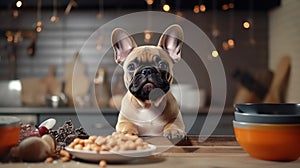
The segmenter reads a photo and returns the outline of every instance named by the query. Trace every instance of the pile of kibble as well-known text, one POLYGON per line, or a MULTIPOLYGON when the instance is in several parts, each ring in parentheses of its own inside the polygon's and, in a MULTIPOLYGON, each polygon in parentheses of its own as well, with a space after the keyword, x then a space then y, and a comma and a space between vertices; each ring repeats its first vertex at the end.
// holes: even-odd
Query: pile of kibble
POLYGON ((113 135, 103 136, 91 136, 87 139, 85 139, 75 138, 73 142, 70 143, 68 147, 78 150, 94 151, 98 152, 105 151, 109 151, 114 152, 118 151, 135 150, 140 150, 149 149, 149 144, 142 139, 135 135, 124 134, 122 133, 115 132, 111 134, 113 135))
MULTIPOLYGON (((142 139, 135 135, 125 134, 117 132, 113 132, 112 135, 104 136, 91 136, 87 139, 84 139, 76 138, 67 146, 70 148, 77 150, 91 151, 98 152, 102 152, 106 151, 113 152, 123 151, 134 150, 142 150, 149 149, 149 144, 142 139)), ((105 160, 101 160, 99 163, 100 168, 105 168, 107 164, 105 160)))

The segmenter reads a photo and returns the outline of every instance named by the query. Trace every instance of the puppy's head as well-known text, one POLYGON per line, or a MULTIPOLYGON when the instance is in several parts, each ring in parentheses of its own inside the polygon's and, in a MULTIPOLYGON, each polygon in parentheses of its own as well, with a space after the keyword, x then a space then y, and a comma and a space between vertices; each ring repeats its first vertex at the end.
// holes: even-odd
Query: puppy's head
POLYGON ((183 32, 182 28, 178 25, 170 25, 161 36, 159 42, 157 46, 137 46, 132 36, 131 36, 124 30, 119 28, 115 29, 112 33, 112 43, 115 55, 115 60, 119 65, 123 67, 124 73, 124 80, 126 88, 140 101, 144 102, 147 101, 156 101, 168 92, 171 84, 173 80, 173 65, 180 60, 181 56, 181 51, 183 40, 183 32))

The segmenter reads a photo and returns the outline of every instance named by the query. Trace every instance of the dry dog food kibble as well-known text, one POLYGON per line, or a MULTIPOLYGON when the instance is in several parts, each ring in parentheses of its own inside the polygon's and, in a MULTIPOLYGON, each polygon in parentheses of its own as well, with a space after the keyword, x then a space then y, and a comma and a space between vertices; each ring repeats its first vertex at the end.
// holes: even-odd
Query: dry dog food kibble
POLYGON ((91 136, 87 139, 81 139, 77 138, 73 140, 74 141, 69 144, 69 147, 75 149, 79 150, 94 151, 98 152, 105 151, 116 151, 137 150, 141 150, 148 149, 149 147, 147 142, 135 135, 124 134, 122 133, 115 132, 111 134, 113 135, 103 136, 91 136))
POLYGON ((106 168, 106 166, 107 164, 105 160, 101 160, 99 163, 100 168, 106 168))
POLYGON ((60 160, 63 162, 67 162, 71 160, 71 155, 69 154, 70 153, 65 150, 60 150, 60 156, 61 156, 60 160))
POLYGON ((45 163, 52 163, 54 161, 53 157, 47 157, 45 161, 45 163))

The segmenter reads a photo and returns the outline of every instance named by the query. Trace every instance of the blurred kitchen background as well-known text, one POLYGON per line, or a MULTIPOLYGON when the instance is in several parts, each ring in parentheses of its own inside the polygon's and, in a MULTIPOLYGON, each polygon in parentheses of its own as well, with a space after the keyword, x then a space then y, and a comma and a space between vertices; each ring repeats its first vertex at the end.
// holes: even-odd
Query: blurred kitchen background
MULTIPOLYGON (((0 2, 0 107, 1 114, 30 115, 37 116, 33 122, 40 122, 48 117, 53 117, 54 111, 62 117, 69 118, 75 102, 93 116, 94 107, 99 106, 106 109, 107 113, 114 112, 114 108, 119 105, 121 97, 125 90, 122 81, 122 70, 114 74, 117 66, 114 61, 112 48, 107 52, 100 67, 94 59, 81 59, 79 51, 93 32, 106 23, 123 15, 141 11, 159 11, 171 13, 188 19, 202 29, 215 46, 218 52, 215 56, 221 58, 225 69, 227 88, 226 107, 224 111, 230 114, 228 121, 232 121, 232 107, 234 103, 245 102, 300 102, 300 81, 299 77, 300 59, 299 55, 300 51, 300 1, 295 0, 155 0, 30 0, 6 0, 0 2), (77 61, 80 73, 78 80, 80 89, 72 93, 72 74, 75 61, 77 61), (112 86, 115 93, 113 100, 110 91, 112 86), (97 74, 92 70, 98 68, 97 74), (91 88, 96 88, 94 92, 91 88)), ((210 80, 206 69, 202 62, 189 47, 185 45, 182 54, 184 61, 189 65, 196 76, 200 97, 200 108, 185 110, 203 114, 208 111, 210 104, 210 80)), ((110 45, 110 30, 98 37, 97 43, 85 46, 89 50, 88 55, 100 55, 102 47, 110 45)), ((139 44, 156 44, 160 35, 145 34, 137 34, 136 37, 139 44)), ((203 120, 190 123, 193 133, 197 133, 199 125, 203 124, 203 120)), ((186 77, 185 81, 189 81, 188 75, 179 71, 176 75, 186 77)), ((102 124, 95 120, 94 128, 102 128, 102 124)), ((114 126, 116 113, 113 114, 110 124, 114 126)), ((231 134, 231 129, 224 132, 231 134)), ((219 135, 225 130, 219 130, 219 135)), ((224 124, 228 127, 228 122, 224 124)))

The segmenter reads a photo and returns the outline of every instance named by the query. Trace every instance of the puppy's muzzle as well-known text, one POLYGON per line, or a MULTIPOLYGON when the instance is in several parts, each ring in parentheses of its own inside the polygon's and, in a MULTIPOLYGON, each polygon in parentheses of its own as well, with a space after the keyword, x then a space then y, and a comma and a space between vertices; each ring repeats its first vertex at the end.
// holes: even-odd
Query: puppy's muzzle
POLYGON ((150 76, 152 74, 158 73, 157 70, 151 67, 146 67, 141 70, 141 74, 145 76, 146 77, 150 76))
POLYGON ((132 82, 129 87, 130 92, 136 97, 141 100, 143 101, 151 99, 153 100, 157 99, 165 94, 169 89, 169 84, 167 80, 163 78, 162 79, 162 74, 154 67, 148 66, 144 66, 137 70, 137 71, 132 80, 132 82))

